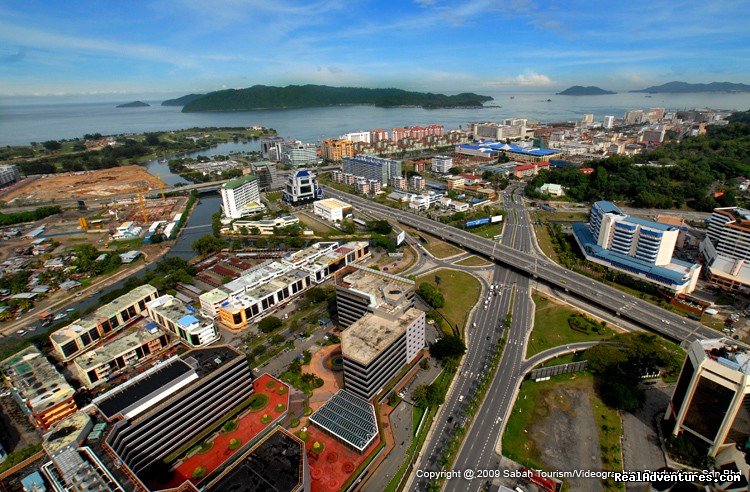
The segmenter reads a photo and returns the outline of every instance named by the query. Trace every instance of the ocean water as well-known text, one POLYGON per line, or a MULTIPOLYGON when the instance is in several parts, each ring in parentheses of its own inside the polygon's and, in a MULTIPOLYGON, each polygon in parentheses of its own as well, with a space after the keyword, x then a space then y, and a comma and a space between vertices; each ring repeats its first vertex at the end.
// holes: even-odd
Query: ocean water
POLYGON ((164 107, 159 105, 161 101, 146 101, 153 105, 143 108, 116 108, 122 101, 90 103, 42 104, 13 104, 7 100, 0 102, 0 145, 24 145, 34 141, 80 137, 87 133, 116 134, 163 130, 173 130, 195 127, 260 125, 275 128, 281 136, 312 142, 349 132, 408 125, 442 124, 449 128, 466 128, 467 123, 474 121, 496 121, 504 118, 521 117, 543 122, 577 120, 585 113, 593 113, 599 121, 606 115, 620 117, 630 109, 661 107, 674 110, 707 107, 716 109, 743 110, 750 108, 750 93, 655 94, 647 98, 645 94, 624 93, 598 96, 558 96, 550 92, 526 93, 490 93, 478 91, 492 96, 496 99, 486 104, 494 106, 477 109, 378 108, 371 106, 353 106, 219 113, 181 113, 181 107, 164 107))

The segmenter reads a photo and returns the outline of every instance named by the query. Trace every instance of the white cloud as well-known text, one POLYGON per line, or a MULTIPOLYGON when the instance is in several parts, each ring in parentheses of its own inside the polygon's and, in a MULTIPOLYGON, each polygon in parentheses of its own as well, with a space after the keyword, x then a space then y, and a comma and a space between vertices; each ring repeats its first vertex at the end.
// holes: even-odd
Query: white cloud
POLYGON ((548 76, 531 71, 526 71, 523 73, 518 75, 513 79, 517 85, 529 87, 543 87, 552 85, 553 81, 548 76))

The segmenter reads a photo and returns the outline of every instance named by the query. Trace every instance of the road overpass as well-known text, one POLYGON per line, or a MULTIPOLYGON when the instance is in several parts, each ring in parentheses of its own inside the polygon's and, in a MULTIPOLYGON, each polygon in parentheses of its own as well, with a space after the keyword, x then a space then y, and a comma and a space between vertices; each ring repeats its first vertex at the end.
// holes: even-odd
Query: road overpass
POLYGON ((641 299, 572 271, 568 270, 545 258, 538 258, 532 254, 518 250, 460 229, 408 212, 386 206, 324 185, 324 191, 330 196, 338 198, 369 212, 392 218, 415 229, 429 233, 461 247, 475 252, 532 277, 578 296, 595 305, 601 306, 626 319, 677 342, 690 341, 721 336, 718 332, 703 325, 661 308, 641 299))

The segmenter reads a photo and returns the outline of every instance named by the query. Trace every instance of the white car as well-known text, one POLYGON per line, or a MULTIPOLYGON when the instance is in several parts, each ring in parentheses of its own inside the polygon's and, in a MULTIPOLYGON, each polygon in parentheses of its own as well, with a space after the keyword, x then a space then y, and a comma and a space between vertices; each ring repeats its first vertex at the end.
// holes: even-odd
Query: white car
POLYGON ((462 402, 464 398, 464 395, 460 395, 458 399, 459 402, 462 402))
POLYGON ((476 322, 473 322, 472 327, 475 328, 476 328, 477 325, 476 322))

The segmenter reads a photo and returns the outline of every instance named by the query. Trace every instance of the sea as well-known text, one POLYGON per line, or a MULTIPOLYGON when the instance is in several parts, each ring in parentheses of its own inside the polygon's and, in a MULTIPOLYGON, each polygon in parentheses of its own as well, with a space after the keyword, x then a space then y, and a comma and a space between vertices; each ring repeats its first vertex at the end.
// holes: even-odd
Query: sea
POLYGON ((379 108, 372 106, 344 106, 280 110, 260 110, 241 112, 218 112, 182 113, 180 107, 160 106, 161 100, 145 100, 152 106, 140 108, 115 108, 126 100, 93 103, 15 104, 9 99, 0 100, 0 145, 27 145, 31 142, 76 138, 90 132, 109 135, 183 129, 195 127, 245 126, 258 125, 274 128, 280 136, 309 142, 317 142, 349 132, 414 125, 441 124, 449 129, 466 127, 470 121, 496 121, 507 118, 526 118, 541 122, 580 120, 583 114, 592 113, 598 121, 608 114, 619 118, 630 109, 661 107, 671 110, 702 108, 733 110, 747 110, 750 106, 750 93, 718 93, 662 94, 623 93, 595 96, 559 96, 551 92, 479 92, 495 97, 482 108, 466 109, 379 108))

